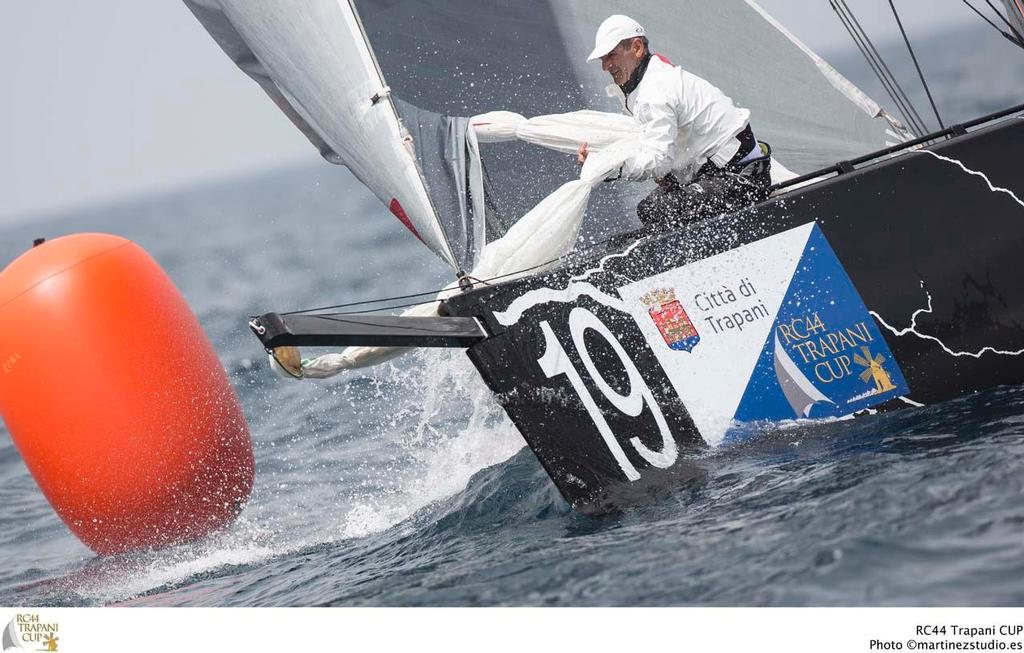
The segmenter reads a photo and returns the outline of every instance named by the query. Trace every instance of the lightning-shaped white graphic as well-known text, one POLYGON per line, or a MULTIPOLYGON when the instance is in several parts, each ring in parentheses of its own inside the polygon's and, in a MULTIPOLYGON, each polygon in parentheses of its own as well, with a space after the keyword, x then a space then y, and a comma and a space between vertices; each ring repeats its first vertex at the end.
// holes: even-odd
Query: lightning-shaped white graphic
POLYGON ((988 345, 977 352, 965 351, 956 351, 950 348, 938 338, 931 335, 918 332, 916 321, 920 313, 933 313, 932 298, 926 289, 927 307, 916 310, 911 316, 911 323, 909 327, 903 329, 899 329, 888 324, 876 311, 870 310, 870 314, 877 319, 880 324, 895 335, 900 337, 911 334, 925 340, 930 340, 938 343, 945 352, 954 357, 966 357, 978 358, 987 353, 1009 356, 1019 356, 1024 354, 1024 348, 1013 351, 997 349, 988 345))
MULTIPOLYGON (((1019 356, 1024 354, 1024 348, 1012 351, 998 349, 988 346, 974 352, 953 350, 935 336, 918 332, 916 321, 920 314, 933 312, 932 298, 926 289, 927 307, 916 310, 911 316, 911 322, 909 328, 899 329, 890 325, 874 310, 868 312, 885 328, 899 337, 910 334, 925 340, 930 340, 936 342, 948 354, 954 357, 966 357, 979 358, 987 353, 1008 356, 1019 356)), ((1024 208, 1024 202, 1012 190, 994 185, 984 173, 967 168, 961 161, 940 155, 928 150, 918 150, 918 152, 930 155, 935 158, 955 165, 969 175, 981 177, 992 192, 1004 193, 1012 198, 1018 204, 1024 208)), ((904 396, 898 398, 908 404, 919 407, 924 405, 904 396)), ((1024 115, 1017 118, 1024 119, 1024 115)))
POLYGON ((967 168, 963 163, 957 160, 937 154, 928 150, 921 150, 918 152, 930 155, 940 160, 956 165, 968 174, 981 177, 988 186, 991 191, 996 192, 1004 193, 1008 195, 1017 203, 1024 208, 1024 203, 1012 190, 1002 187, 994 186, 985 174, 981 172, 967 168))
POLYGON ((640 238, 632 243, 621 252, 608 255, 599 260, 597 267, 589 269, 581 274, 570 278, 570 282, 585 281, 593 274, 598 272, 603 271, 605 263, 611 259, 625 257, 642 242, 648 238, 640 238))
POLYGON ((631 244, 622 251, 601 258, 596 267, 587 270, 579 275, 571 277, 564 289, 542 288, 529 291, 517 298, 503 311, 496 311, 492 314, 498 322, 505 326, 510 326, 516 323, 528 309, 543 303, 551 302, 566 303, 572 302, 581 296, 585 295, 606 306, 629 313, 623 301, 604 292, 585 281, 593 274, 603 271, 605 263, 611 259, 625 257, 645 239, 641 238, 631 244))

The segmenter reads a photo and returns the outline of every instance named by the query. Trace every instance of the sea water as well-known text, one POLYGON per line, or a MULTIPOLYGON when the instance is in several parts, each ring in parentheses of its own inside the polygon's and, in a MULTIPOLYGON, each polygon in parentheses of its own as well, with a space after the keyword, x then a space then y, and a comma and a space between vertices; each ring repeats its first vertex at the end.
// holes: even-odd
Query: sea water
MULTIPOLYGON (((247 315, 429 290, 449 280, 445 270, 343 170, 313 163, 305 167, 30 222, 0 230, 0 265, 28 249, 34 237, 103 230, 133 239, 154 256, 186 296, 219 353, 250 423, 257 468, 253 495, 237 523, 207 540, 164 550, 103 558, 94 555, 69 533, 42 496, 1 425, 0 437, 0 605, 688 605, 983 605, 1024 604, 1024 387, 999 388, 942 404, 849 420, 778 425, 752 443, 708 453, 698 460, 699 477, 646 505, 612 517, 590 518, 570 510, 460 350, 423 350, 394 363, 321 382, 289 382, 268 374, 262 349, 246 327, 247 315)), ((933 93, 956 99, 950 119, 962 120, 1018 102, 1003 91, 1024 88, 1021 66, 1000 71, 987 94, 979 93, 975 59, 942 54, 955 39, 946 39, 933 52, 933 93)))

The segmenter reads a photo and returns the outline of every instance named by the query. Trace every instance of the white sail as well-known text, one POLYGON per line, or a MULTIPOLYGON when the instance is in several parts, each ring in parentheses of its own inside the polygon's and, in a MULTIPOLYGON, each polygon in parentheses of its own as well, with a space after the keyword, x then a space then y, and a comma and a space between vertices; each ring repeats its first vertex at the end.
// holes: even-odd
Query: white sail
MULTIPOLYGON (((627 6, 613 0, 574 0, 553 5, 563 32, 575 32, 577 40, 591 41, 598 24, 611 13, 627 13, 646 27, 652 49, 687 70, 713 82, 740 106, 751 110, 751 125, 758 138, 770 142, 778 159, 800 175, 910 138, 900 123, 785 28, 753 0, 675 0, 671 3, 657 0, 636 0, 627 6)), ((607 84, 607 74, 578 57, 572 61, 582 76, 588 72, 607 84)))
MULTIPOLYGON (((419 0, 183 0, 228 55, 261 86, 329 161, 347 165, 423 242, 455 269, 472 270, 486 244, 503 236, 514 223, 575 174, 573 158, 517 144, 477 147, 465 116, 508 110, 528 117, 590 109, 619 110, 603 92, 609 80, 597 64, 584 61, 597 24, 623 7, 611 0, 447 0, 442 4, 419 0), (393 100, 384 75, 403 101, 393 100)), ((752 0, 633 0, 627 11, 647 26, 653 49, 715 84, 752 112, 751 123, 757 136, 772 143, 777 160, 799 174, 887 146, 907 136, 891 117, 771 18, 752 0)), ((636 227, 635 207, 651 186, 622 183, 599 189, 588 210, 583 236, 592 240, 636 227)))
MULTIPOLYGON (((751 124, 758 138, 770 142, 777 160, 799 175, 904 141, 908 134, 888 114, 775 21, 751 0, 633 0, 626 6, 614 0, 449 0, 441 3, 424 0, 354 0, 386 78, 405 102, 426 111, 452 116, 473 116, 495 112, 512 112, 529 118, 584 109, 619 112, 619 103, 605 94, 610 79, 598 63, 586 61, 598 24, 610 14, 626 12, 646 26, 653 50, 716 85, 751 113, 751 124)), ((575 157, 518 144, 480 145, 484 164, 493 184, 487 197, 501 228, 493 234, 488 224, 488 240, 494 240, 562 184, 576 176, 575 157)), ((640 226, 635 214, 637 203, 652 190, 653 184, 615 183, 598 189, 588 208, 582 237, 593 242, 640 226)), ((436 206, 439 183, 427 177, 436 206)), ((435 167, 421 160, 422 169, 435 167)), ((449 231, 450 242, 460 240, 449 231)), ((425 154, 420 142, 416 154, 425 154)))
POLYGON ((184 0, 188 6, 225 51, 247 74, 254 78, 330 162, 345 164, 419 239, 453 267, 459 267, 428 194, 414 154, 412 141, 402 126, 390 92, 370 50, 354 7, 346 0, 184 0))

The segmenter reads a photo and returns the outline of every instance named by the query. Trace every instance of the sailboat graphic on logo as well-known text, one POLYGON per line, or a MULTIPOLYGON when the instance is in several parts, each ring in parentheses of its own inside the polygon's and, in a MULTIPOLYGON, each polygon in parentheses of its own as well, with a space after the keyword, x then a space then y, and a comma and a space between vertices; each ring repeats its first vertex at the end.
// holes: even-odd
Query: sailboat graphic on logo
POLYGON ((57 623, 40 623, 38 615, 18 615, 7 624, 0 636, 2 640, 2 653, 20 653, 24 651, 40 651, 44 653, 53 653, 58 651, 60 637, 56 635, 57 623), (32 648, 24 643, 25 638, 31 638, 34 644, 43 646, 41 648, 32 648), (41 633, 36 630, 31 630, 33 626, 53 631, 41 633), (23 635, 20 633, 26 628, 30 630, 23 635))
POLYGON ((786 352, 779 339, 777 334, 774 339, 774 367, 777 378, 784 395, 797 417, 809 417, 812 408, 820 402, 834 404, 834 402, 817 389, 786 352))
POLYGON ((674 289, 653 289, 640 298, 643 303, 649 307, 648 312, 667 345, 674 350, 690 352, 700 341, 700 337, 690 319, 680 303, 676 298, 674 289))
POLYGON ((16 620, 12 619, 8 625, 4 629, 2 635, 2 651, 6 653, 9 651, 21 651, 26 650, 21 645, 19 641, 16 620))

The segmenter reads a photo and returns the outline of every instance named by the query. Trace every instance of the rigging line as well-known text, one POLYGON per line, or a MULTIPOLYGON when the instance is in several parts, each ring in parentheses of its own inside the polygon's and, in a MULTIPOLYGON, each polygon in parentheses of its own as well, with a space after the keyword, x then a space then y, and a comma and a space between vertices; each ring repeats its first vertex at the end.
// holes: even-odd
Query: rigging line
POLYGON ((840 0, 841 6, 837 11, 854 40, 882 83, 887 86, 887 91, 899 109, 916 137, 928 132, 924 123, 910 99, 900 85, 869 37, 844 0, 840 0))
POLYGON ((435 296, 440 290, 431 290, 411 294, 361 301, 297 310, 278 314, 283 315, 291 315, 307 313, 338 308, 345 308, 380 303, 397 300, 429 296, 435 296))
POLYGON ((834 4, 830 3, 858 49, 881 84, 883 88, 903 118, 908 128, 916 138, 922 133, 918 125, 914 122, 913 117, 897 97, 890 85, 889 80, 885 77, 880 69, 875 63, 856 34, 855 34, 845 18, 834 4))
POLYGON ((930 91, 911 45, 894 4, 894 0, 889 0, 889 3, 902 35, 912 59, 935 115, 941 129, 946 129, 940 116, 930 91))
POLYGON ((844 0, 840 0, 839 8, 835 8, 845 26, 878 78, 887 88, 890 96, 897 105, 905 120, 915 135, 926 133, 926 129, 911 101, 902 88, 854 14, 844 0))
POLYGON ((870 50, 888 77, 890 82, 896 90, 897 94, 901 97, 909 112, 913 115, 913 119, 918 127, 919 134, 926 134, 930 131, 918 111, 918 107, 914 106, 909 96, 896 78, 882 54, 867 35, 867 30, 860 26, 860 21, 845 0, 840 0, 845 8, 851 22, 857 29, 870 50))
MULTIPOLYGON (((478 283, 489 285, 495 281, 515 276, 541 268, 563 260, 582 257, 601 246, 623 236, 623 234, 616 234, 595 243, 583 251, 572 251, 544 262, 535 265, 492 277, 481 279, 474 277, 469 277, 478 283)), ((449 288, 447 286, 435 290, 371 300, 332 305, 314 308, 297 310, 278 314, 282 316, 311 313, 318 311, 352 307, 385 302, 394 300, 407 299, 437 294, 449 288)), ((337 314, 355 314, 367 312, 374 312, 414 306, 440 301, 436 298, 423 301, 343 313, 337 314)), ((254 319, 258 317, 253 315, 249 317, 254 319)))
POLYGON ((846 16, 833 0, 830 0, 830 4, 834 10, 856 46, 890 98, 902 116, 909 130, 917 137, 925 132, 920 124, 916 122, 913 115, 893 88, 891 80, 885 76, 879 65, 868 51, 860 35, 856 32, 846 16))
POLYGON ((897 99, 881 71, 872 59, 846 19, 834 2, 830 0, 830 5, 836 13, 840 21, 846 30, 854 43, 877 78, 903 118, 913 132, 917 131, 915 126, 900 103, 897 99))
MULTIPOLYGON (((396 300, 436 295, 449 287, 443 287, 436 290, 364 301, 345 303, 279 313, 281 316, 312 313, 319 311, 358 306, 386 302, 396 300)), ((569 253, 529 267, 484 279, 475 279, 480 283, 490 285, 491 282, 528 272, 551 264, 566 258, 573 253, 569 253)), ((435 299, 377 308, 367 309, 362 311, 338 314, 355 314, 361 312, 373 312, 426 304, 441 300, 435 299)))
MULTIPOLYGON (((373 308, 369 308, 357 311, 345 311, 334 313, 312 314, 307 317, 328 317, 338 315, 360 315, 378 312, 423 305, 442 301, 435 298, 435 299, 391 305, 373 308)), ((304 314, 306 311, 296 311, 287 313, 280 313, 277 315, 286 316, 304 314)), ((333 307, 327 307, 319 310, 325 310, 333 307)), ((253 316, 252 317, 257 318, 260 316, 253 316)))
POLYGON ((1014 36, 1004 31, 970 3, 969 0, 962 0, 963 3, 971 9, 994 29, 1016 46, 1024 48, 1024 40, 1020 40, 1014 36))
MULTIPOLYGON (((345 311, 337 313, 327 314, 328 315, 360 315, 368 313, 372 313, 386 311, 423 305, 431 303, 439 303, 443 300, 437 299, 432 300, 392 305, 373 308, 361 311, 345 311)), ((313 315, 309 317, 318 317, 318 315, 313 315)))
POLYGON ((846 0, 839 0, 846 12, 850 21, 854 25, 868 47, 898 93, 903 100, 906 106, 913 115, 919 130, 919 135, 923 135, 929 131, 913 103, 892 72, 884 59, 846 2, 846 0))
POLYGON ((996 30, 1003 34, 1005 36, 1009 36, 1002 29, 970 3, 969 0, 962 0, 963 3, 971 9, 981 18, 996 30))
MULTIPOLYGON (((630 235, 638 232, 631 232, 627 234, 615 234, 597 242, 582 251, 572 251, 536 265, 488 278, 482 279, 469 277, 475 281, 488 286, 495 281, 529 272, 544 267, 562 260, 584 257, 590 252, 625 235, 630 235)), ((353 307, 404 299, 408 299, 437 294, 449 288, 446 286, 439 289, 404 295, 313 308, 296 310, 277 314, 282 316, 312 313, 318 311, 353 307)), ((366 310, 339 314, 356 314, 362 312, 372 312, 421 305, 441 300, 434 299, 366 310)), ((260 316, 250 315, 251 320, 260 316)), ((645 238, 641 235, 638 239, 645 238)))
POLYGON ((986 0, 986 2, 997 16, 1007 25, 1019 41, 1024 40, 1024 36, 1020 34, 1012 23, 994 6, 990 0, 986 0))

